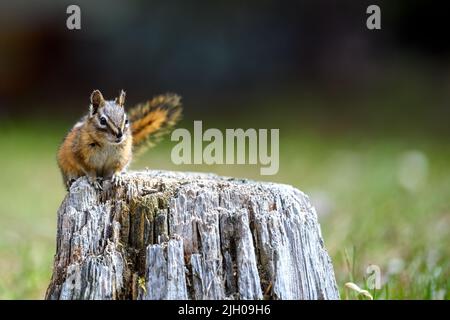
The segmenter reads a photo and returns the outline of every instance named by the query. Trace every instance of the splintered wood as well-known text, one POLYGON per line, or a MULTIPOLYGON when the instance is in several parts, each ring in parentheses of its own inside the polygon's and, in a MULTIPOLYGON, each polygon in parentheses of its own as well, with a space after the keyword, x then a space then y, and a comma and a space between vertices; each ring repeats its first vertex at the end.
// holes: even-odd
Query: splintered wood
POLYGON ((52 278, 46 294, 46 299, 298 299, 339 299, 332 263, 324 247, 316 212, 304 193, 288 185, 250 181, 207 174, 155 171, 126 173, 123 187, 112 187, 108 181, 104 182, 103 191, 96 191, 84 177, 74 183, 58 211, 57 247, 52 278))

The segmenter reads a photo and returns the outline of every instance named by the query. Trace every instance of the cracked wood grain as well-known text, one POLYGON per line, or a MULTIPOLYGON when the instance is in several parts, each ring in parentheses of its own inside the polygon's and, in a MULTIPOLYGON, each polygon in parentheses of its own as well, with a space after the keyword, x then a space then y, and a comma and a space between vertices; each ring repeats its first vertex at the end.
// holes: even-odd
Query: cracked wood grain
POLYGON ((307 196, 299 190, 287 185, 230 178, 207 174, 158 171, 128 172, 124 177, 125 186, 114 188, 105 180, 103 191, 96 191, 84 177, 75 182, 58 210, 57 245, 52 278, 46 293, 46 299, 298 299, 339 299, 332 263, 324 246, 316 213, 307 196))

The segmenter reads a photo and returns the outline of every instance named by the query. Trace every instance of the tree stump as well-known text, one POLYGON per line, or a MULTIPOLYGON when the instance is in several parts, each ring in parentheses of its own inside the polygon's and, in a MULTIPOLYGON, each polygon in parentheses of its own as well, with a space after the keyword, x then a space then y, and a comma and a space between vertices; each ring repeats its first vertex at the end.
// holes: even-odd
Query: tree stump
POLYGON ((83 176, 74 183, 58 211, 57 236, 57 247, 52 278, 46 293, 46 299, 335 299, 339 299, 332 263, 324 247, 315 210, 304 193, 288 185, 258 182, 206 174, 157 171, 131 172, 124 175, 124 186, 114 188, 108 180, 103 183, 103 191, 96 191, 83 176))

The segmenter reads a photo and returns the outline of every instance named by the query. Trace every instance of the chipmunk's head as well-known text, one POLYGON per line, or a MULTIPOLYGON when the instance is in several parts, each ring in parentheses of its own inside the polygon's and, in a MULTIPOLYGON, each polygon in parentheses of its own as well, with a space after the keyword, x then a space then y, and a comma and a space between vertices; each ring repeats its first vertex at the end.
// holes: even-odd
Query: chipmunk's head
POLYGON ((95 134, 97 138, 112 144, 119 144, 125 141, 131 135, 127 116, 124 109, 125 97, 125 92, 122 90, 118 98, 108 101, 103 98, 103 96, 99 90, 94 90, 91 96, 91 101, 89 117, 90 122, 95 129, 95 134))

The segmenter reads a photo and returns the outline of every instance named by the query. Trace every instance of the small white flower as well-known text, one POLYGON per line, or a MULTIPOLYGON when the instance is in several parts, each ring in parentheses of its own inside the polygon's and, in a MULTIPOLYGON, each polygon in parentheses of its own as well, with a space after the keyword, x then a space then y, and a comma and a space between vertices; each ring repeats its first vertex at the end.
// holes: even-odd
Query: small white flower
POLYGON ((415 192, 419 190, 425 183, 427 179, 428 173, 428 158, 424 153, 420 151, 415 150, 413 151, 409 151, 402 154, 399 159, 397 176, 398 182, 402 187, 411 192, 415 192))

